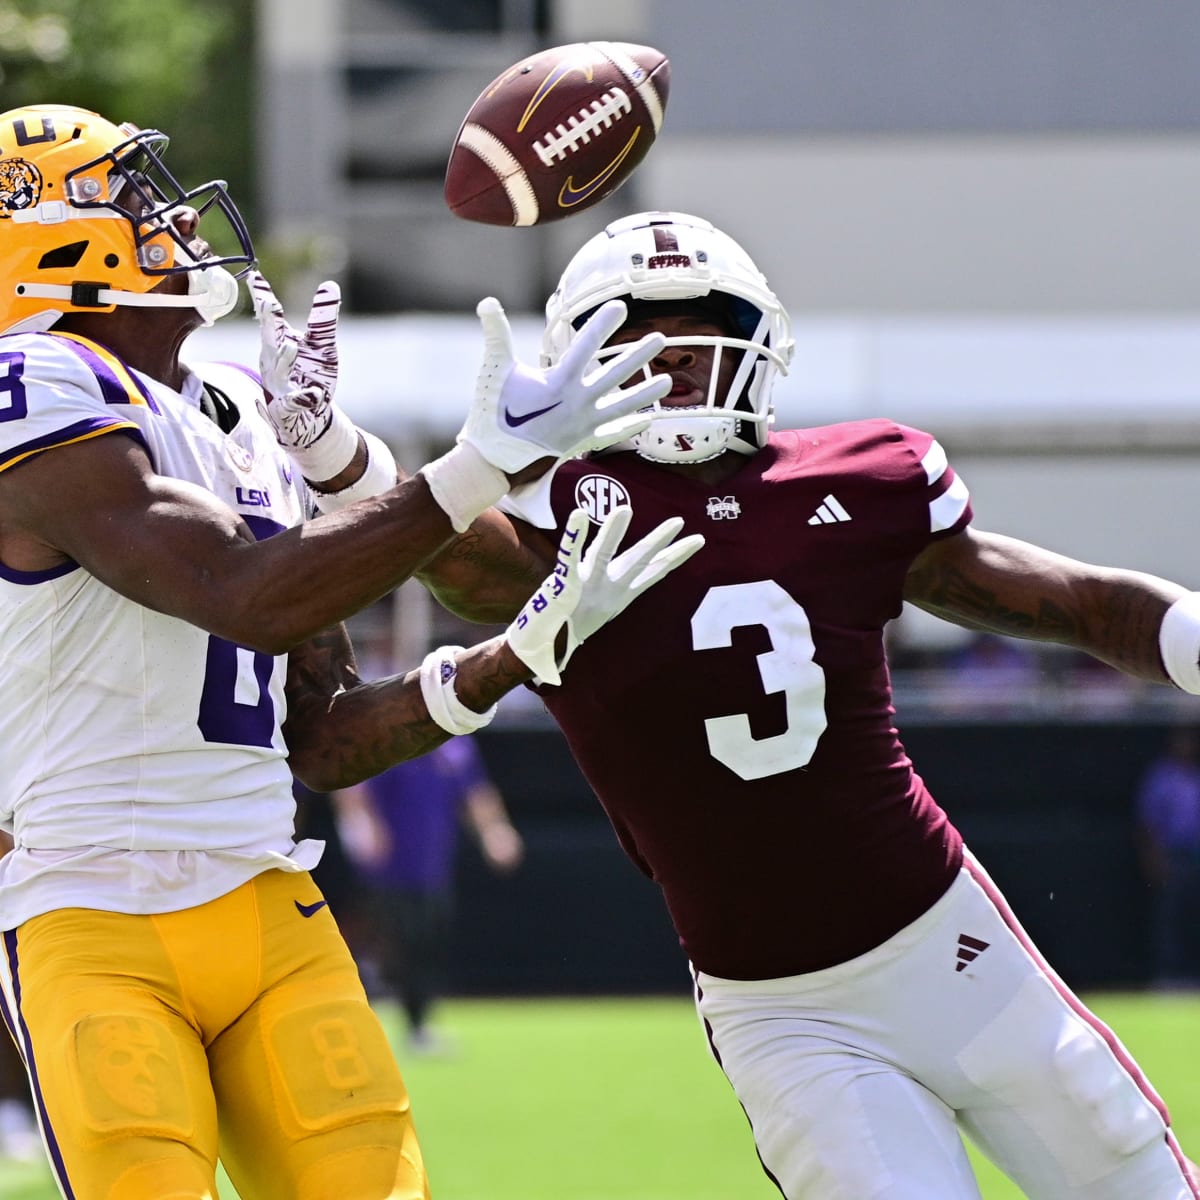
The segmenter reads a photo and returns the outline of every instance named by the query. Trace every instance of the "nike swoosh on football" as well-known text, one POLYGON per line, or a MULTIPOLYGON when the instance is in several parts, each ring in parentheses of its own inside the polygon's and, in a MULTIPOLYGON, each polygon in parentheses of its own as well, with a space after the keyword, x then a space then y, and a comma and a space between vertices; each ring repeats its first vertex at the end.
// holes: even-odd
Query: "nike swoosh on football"
POLYGON ((310 905, 305 905, 296 899, 294 902, 296 908, 301 915, 306 918, 310 918, 317 912, 328 904, 327 900, 323 899, 310 905))
POLYGON ((597 190, 606 184, 632 150, 640 132, 640 126, 616 157, 591 180, 580 187, 575 187, 573 175, 568 177, 560 191, 558 203, 561 208, 568 208, 579 204, 587 199, 597 190))
POLYGON ((559 401, 543 408, 535 410, 529 413, 517 416, 512 415, 506 408, 504 415, 505 422, 511 427, 518 427, 560 406, 563 401, 559 401))

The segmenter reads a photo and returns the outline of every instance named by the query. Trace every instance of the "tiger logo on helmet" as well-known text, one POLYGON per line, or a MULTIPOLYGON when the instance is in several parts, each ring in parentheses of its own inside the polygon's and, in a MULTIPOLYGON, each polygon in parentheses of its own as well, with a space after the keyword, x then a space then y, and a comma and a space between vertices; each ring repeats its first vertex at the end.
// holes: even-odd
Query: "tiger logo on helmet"
POLYGON ((236 279, 226 267, 248 270, 255 260, 248 231, 222 180, 213 180, 186 190, 162 162, 169 140, 165 134, 128 123, 117 125, 90 110, 64 105, 35 105, 0 113, 0 333, 46 331, 68 312, 111 312, 118 306, 192 308, 206 325, 233 310, 239 297, 236 279), (194 249, 197 219, 210 211, 223 218, 234 249, 222 257, 194 249), (166 275, 186 274, 187 294, 158 290, 166 275))
POLYGON ((37 204, 42 191, 42 177, 36 167, 24 158, 0 158, 0 219, 9 218, 13 212, 29 209, 37 204))

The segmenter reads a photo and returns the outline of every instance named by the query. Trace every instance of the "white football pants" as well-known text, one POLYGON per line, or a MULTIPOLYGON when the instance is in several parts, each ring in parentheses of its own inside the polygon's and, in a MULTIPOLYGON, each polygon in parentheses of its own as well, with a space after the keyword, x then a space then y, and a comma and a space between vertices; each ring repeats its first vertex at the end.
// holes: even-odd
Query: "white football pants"
POLYGON ((852 961, 815 973, 762 981, 728 981, 696 972, 696 1002, 713 1051, 750 1120, 762 1164, 788 1200, 979 1200, 980 1194, 959 1134, 960 1127, 1032 1200, 1197 1200, 1200 1193, 1189 1181, 1164 1106, 1118 1039, 1053 974, 982 869, 969 856, 957 881, 928 912, 878 948, 852 961))

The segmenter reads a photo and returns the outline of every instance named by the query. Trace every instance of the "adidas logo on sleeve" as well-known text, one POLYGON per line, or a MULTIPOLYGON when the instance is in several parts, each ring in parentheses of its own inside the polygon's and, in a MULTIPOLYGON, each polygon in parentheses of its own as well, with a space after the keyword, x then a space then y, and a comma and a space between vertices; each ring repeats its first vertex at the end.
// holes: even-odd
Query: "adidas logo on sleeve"
POLYGON ((853 518, 832 493, 825 497, 813 516, 809 518, 807 523, 811 526, 848 522, 853 518))

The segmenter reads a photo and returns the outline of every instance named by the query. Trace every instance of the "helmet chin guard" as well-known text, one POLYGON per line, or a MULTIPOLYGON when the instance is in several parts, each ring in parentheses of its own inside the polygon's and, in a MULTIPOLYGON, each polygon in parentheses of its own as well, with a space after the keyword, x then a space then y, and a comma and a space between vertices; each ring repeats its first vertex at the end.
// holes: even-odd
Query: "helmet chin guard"
POLYGON ((608 299, 623 298, 644 317, 656 301, 713 312, 730 331, 730 336, 668 337, 667 346, 715 347, 706 403, 683 408, 660 402, 653 406, 651 426, 633 439, 610 449, 632 449, 652 461, 668 463, 703 462, 728 450, 751 455, 764 445, 773 419, 772 389, 776 373, 786 374, 794 349, 788 315, 749 256, 736 242, 701 218, 674 212, 645 212, 619 220, 588 241, 570 261, 547 305, 542 357, 545 366, 558 361, 589 314, 608 299), (737 353, 739 363, 724 394, 718 394, 717 383, 722 354, 737 353))
POLYGON ((738 422, 730 417, 714 416, 705 406, 662 410, 645 430, 631 438, 629 445, 642 457, 654 462, 669 463, 700 463, 717 457, 728 449, 736 431, 738 422))
MULTIPOLYGON (((205 262, 188 271, 188 297, 199 314, 205 327, 210 326, 217 320, 231 313, 238 304, 239 292, 237 280, 226 267, 205 262)), ((185 247, 177 251, 177 259, 196 261, 185 247)))

